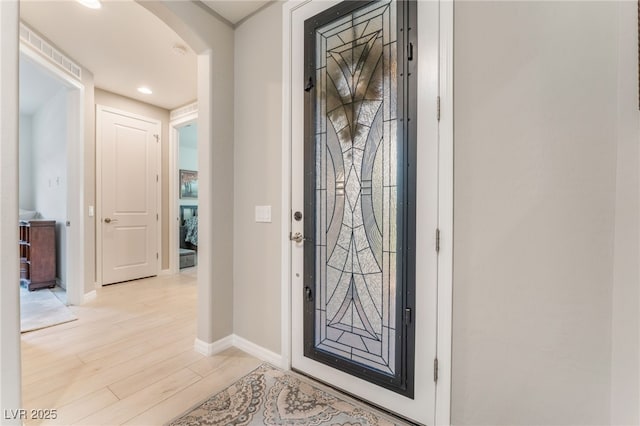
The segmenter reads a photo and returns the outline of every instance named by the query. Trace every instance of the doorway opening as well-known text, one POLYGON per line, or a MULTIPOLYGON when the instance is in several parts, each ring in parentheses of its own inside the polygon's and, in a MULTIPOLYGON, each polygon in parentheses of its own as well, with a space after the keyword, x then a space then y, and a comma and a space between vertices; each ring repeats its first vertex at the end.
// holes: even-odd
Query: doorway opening
POLYGON ((171 112, 172 120, 170 124, 170 151, 171 155, 170 170, 170 198, 171 202, 170 211, 170 273, 186 273, 193 274, 197 272, 198 256, 198 228, 199 220, 198 209, 199 205, 198 196, 198 177, 199 165, 197 109, 197 104, 191 104, 171 112))
POLYGON ((82 214, 82 184, 78 178, 83 168, 81 138, 83 131, 83 120, 81 104, 84 88, 82 84, 49 64, 25 44, 21 44, 19 64, 20 85, 19 90, 19 175, 18 183, 19 213, 19 230, 21 322, 21 331, 24 332, 75 319, 74 315, 66 308, 66 304, 79 304, 83 301, 82 281, 84 256, 79 235, 83 227, 82 214))
POLYGON ((194 268, 197 264, 198 230, 198 178, 197 123, 193 122, 178 128, 178 142, 179 186, 178 196, 180 209, 179 224, 179 268, 182 270, 186 268, 194 268))

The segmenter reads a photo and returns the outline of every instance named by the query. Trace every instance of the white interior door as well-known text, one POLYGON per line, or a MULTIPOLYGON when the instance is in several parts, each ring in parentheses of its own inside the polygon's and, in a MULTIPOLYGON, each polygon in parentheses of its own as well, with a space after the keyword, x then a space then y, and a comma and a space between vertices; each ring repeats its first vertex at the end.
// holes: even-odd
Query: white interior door
MULTIPOLYGON (((305 300, 309 298, 305 277, 305 248, 310 245, 302 241, 292 241, 291 245, 292 368, 298 370, 419 423, 433 424, 435 420, 436 384, 434 377, 434 361, 436 357, 437 299, 437 267, 438 263, 435 240, 438 217, 438 123, 436 104, 438 92, 438 2, 418 2, 417 14, 418 28, 418 46, 414 54, 418 60, 417 99, 417 154, 413 165, 417 164, 416 183, 416 220, 415 311, 411 313, 415 326, 415 361, 413 397, 404 396, 305 355, 305 300)), ((291 55, 290 59, 291 127, 291 200, 292 212, 301 212, 304 218, 317 213, 305 209, 305 179, 309 179, 310 170, 305 171, 304 141, 305 137, 305 87, 309 87, 303 64, 304 60, 305 21, 340 2, 334 1, 311 1, 291 5, 291 55)), ((349 186, 361 186, 355 191, 365 195, 371 190, 362 182, 350 183, 345 169, 341 182, 336 182, 334 193, 349 191, 349 186)), ((291 226, 292 235, 304 234, 304 221, 295 219, 292 213, 291 226)), ((343 302, 336 317, 343 316, 344 306, 355 316, 356 305, 343 302)), ((345 287, 348 296, 356 290, 357 282, 338 284, 336 288, 345 287)), ((349 156, 343 148, 343 164, 354 164, 356 155, 349 156)), ((316 260, 316 268, 327 261, 328 256, 316 260)), ((326 302, 321 295, 311 295, 322 303, 326 302)), ((355 197, 348 203, 353 206, 360 205, 355 197)), ((326 91, 326 83, 315 83, 326 91)), ((323 225, 327 228, 328 224, 321 219, 315 219, 323 225)), ((315 235, 304 235, 311 240, 319 238, 315 235)), ((342 246, 353 245, 356 237, 342 246)), ((329 341, 336 348, 347 349, 329 341)), ((316 349, 323 346, 316 340, 316 349)), ((361 328, 369 329, 374 323, 361 328)), ((329 349, 329 353, 340 353, 329 349)), ((364 303, 359 301, 360 309, 364 303)))
POLYGON ((98 177, 100 200, 98 216, 100 243, 99 259, 103 285, 157 275, 159 264, 158 229, 159 225, 158 196, 159 181, 158 158, 160 147, 160 122, 104 107, 98 107, 97 120, 97 144, 100 151, 98 177))

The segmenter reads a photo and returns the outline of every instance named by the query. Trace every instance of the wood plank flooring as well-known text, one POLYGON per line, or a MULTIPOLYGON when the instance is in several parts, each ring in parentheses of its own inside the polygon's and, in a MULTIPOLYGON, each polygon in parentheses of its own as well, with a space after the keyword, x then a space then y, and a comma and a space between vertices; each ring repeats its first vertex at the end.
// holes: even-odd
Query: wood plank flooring
POLYGON ((193 351, 196 323, 196 270, 191 270, 172 276, 162 276, 109 286, 98 289, 96 299, 81 306, 69 307, 80 318, 73 322, 22 334, 23 409, 57 409, 57 420, 44 420, 29 419, 26 424, 95 425, 161 425, 179 415, 197 403, 227 386, 259 365, 259 360, 236 349, 231 349, 212 357, 206 357, 193 351))

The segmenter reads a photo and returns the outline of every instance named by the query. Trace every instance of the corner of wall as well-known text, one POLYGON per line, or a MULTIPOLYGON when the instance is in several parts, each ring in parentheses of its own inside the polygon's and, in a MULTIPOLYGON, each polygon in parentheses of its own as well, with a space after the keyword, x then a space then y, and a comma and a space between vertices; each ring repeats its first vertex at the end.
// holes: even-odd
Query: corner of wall
MULTIPOLYGON (((18 252, 15 245, 18 240, 18 200, 16 183, 18 179, 18 36, 19 6, 18 2, 0 2, 0 76, 0 133, 2 140, 0 147, 0 210, 2 214, 0 225, 0 282, 5 284, 16 283, 12 285, 0 285, 0 408, 4 414, 8 410, 18 410, 21 406, 21 384, 19 294, 18 252)), ((2 423, 9 425, 22 425, 21 418, 3 418, 2 423)))
POLYGON ((611 424, 640 424, 640 290, 638 286, 640 279, 640 117, 638 101, 638 28, 636 18, 637 2, 619 2, 618 87, 617 169, 615 206, 614 265, 612 304, 611 381, 611 424))

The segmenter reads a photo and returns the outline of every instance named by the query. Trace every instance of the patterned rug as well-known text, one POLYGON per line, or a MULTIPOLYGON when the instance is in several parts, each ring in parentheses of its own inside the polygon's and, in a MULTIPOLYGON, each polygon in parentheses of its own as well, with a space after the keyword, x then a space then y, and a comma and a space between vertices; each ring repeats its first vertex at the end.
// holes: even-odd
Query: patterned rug
POLYGON ((279 370, 267 364, 263 364, 255 370, 168 424, 170 426, 228 425, 232 426, 255 425, 318 425, 341 426, 369 425, 373 426, 402 425, 407 424, 357 402, 330 389, 314 383, 303 377, 279 370))

